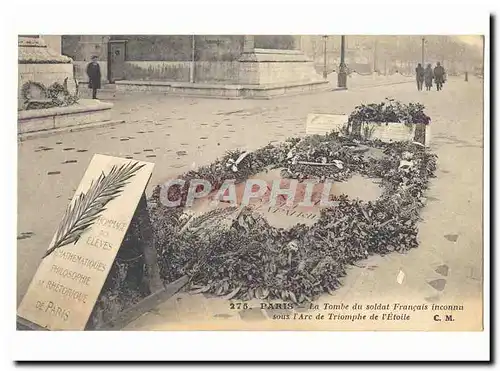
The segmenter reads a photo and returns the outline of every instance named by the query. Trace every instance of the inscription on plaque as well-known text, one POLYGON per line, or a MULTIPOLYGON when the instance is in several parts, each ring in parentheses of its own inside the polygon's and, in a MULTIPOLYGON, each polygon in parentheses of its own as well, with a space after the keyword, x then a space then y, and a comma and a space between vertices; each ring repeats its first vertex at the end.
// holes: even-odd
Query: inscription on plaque
POLYGON ((52 241, 18 309, 19 316, 49 330, 83 330, 85 327, 129 226, 152 172, 155 164, 95 154, 77 190, 60 223, 52 241))

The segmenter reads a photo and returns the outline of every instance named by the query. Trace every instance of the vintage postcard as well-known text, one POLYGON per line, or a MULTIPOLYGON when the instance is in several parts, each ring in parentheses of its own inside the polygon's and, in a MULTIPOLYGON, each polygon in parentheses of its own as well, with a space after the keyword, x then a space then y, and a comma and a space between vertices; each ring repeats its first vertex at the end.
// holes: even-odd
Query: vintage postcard
POLYGON ((246 35, 18 34, 18 146, 17 330, 118 330, 122 331, 213 330, 383 331, 480 332, 484 330, 484 243, 483 239, 484 111, 485 35, 457 35, 246 35))

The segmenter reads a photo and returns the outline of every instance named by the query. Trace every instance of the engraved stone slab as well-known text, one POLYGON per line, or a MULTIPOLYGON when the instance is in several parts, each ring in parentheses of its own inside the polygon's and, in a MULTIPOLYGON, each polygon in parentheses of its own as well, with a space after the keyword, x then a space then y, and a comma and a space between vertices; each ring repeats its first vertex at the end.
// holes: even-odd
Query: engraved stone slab
POLYGON ((96 302, 147 184, 151 176, 154 164, 150 163, 96 154, 93 158, 69 206, 64 215, 51 243, 18 309, 18 316, 49 330, 84 330, 96 302))
POLYGON ((367 133, 362 132, 362 135, 370 139, 378 139, 384 142, 407 141, 415 141, 429 146, 431 141, 430 125, 417 124, 413 124, 410 126, 400 123, 390 123, 376 124, 370 125, 370 129, 367 133))
MULTIPOLYGON (((362 137, 369 139, 378 139, 384 142, 405 141, 416 141, 429 147, 431 139, 430 125, 414 124, 410 126, 400 123, 396 123, 376 124, 374 123, 366 127, 367 130, 362 130, 362 137)), ((324 114, 312 113, 307 115, 306 128, 306 135, 324 135, 333 131, 342 132, 342 130, 347 124, 349 115, 324 114)))

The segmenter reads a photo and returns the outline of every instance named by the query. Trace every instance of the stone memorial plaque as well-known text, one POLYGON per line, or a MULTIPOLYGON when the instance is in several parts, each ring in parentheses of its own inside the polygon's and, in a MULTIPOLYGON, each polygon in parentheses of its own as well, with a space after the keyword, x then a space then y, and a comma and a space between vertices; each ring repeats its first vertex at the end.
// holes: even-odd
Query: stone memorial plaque
MULTIPOLYGON (((419 124, 413 124, 409 127, 401 123, 396 123, 378 124, 372 123, 368 132, 362 131, 362 135, 370 139, 378 139, 385 142, 404 141, 417 141, 429 146, 430 144, 430 125, 423 125, 421 136, 423 138, 417 138, 416 131, 419 124)), ((329 133, 333 130, 341 132, 342 128, 347 124, 349 115, 321 114, 312 113, 307 116, 306 131, 306 135, 324 135, 329 133)))
POLYGON ((412 141, 414 137, 414 126, 409 127, 403 124, 397 123, 392 123, 380 124, 374 123, 370 125, 370 130, 365 137, 367 137, 370 139, 378 139, 384 142, 401 141, 412 141))
POLYGON ((340 132, 343 127, 347 124, 348 119, 348 115, 324 114, 310 114, 307 116, 306 129, 306 135, 324 135, 329 133, 333 130, 340 132))
POLYGON ((49 330, 84 330, 96 302, 127 231, 146 186, 151 176, 154 164, 150 163, 95 154, 74 196, 59 225, 51 243, 18 309, 18 316, 49 330))
POLYGON ((405 123, 383 123, 382 124, 372 123, 369 130, 365 132, 362 128, 362 134, 364 138, 371 139, 378 139, 386 143, 402 141, 418 142, 427 146, 430 146, 431 138, 430 125, 418 124, 412 124, 408 127, 405 123))

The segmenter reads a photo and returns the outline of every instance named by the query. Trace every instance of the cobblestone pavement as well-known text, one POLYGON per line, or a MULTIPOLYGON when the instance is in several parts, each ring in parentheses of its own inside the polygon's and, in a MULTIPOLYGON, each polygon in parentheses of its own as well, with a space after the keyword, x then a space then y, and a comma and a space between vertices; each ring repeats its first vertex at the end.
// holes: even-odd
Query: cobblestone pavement
MULTIPOLYGON (((19 142, 18 207, 18 302, 22 298, 64 211, 94 153, 98 153, 153 162, 156 166, 147 190, 148 196, 154 186, 177 174, 211 162, 228 150, 237 148, 254 149, 273 141, 279 141, 291 136, 304 135, 307 113, 326 113, 349 114, 357 104, 376 102, 391 97, 404 101, 420 101, 427 107, 426 111, 432 118, 432 147, 439 156, 438 171, 428 195, 428 205, 424 210, 420 233, 421 246, 405 255, 394 254, 384 257, 375 257, 361 267, 354 267, 347 276, 343 287, 335 294, 346 300, 360 297, 376 300, 384 295, 395 296, 413 292, 417 300, 437 301, 462 296, 466 299, 477 300, 481 288, 482 234, 482 82, 473 78, 467 83, 457 78, 449 81, 442 92, 417 92, 413 82, 373 87, 361 84, 346 91, 328 92, 263 101, 247 100, 217 100, 141 94, 113 98, 115 119, 125 120, 125 124, 19 142), (405 284, 399 284, 395 278, 401 270, 405 273, 405 284)), ((222 303, 210 304, 207 298, 190 304, 191 311, 201 310, 203 318, 225 318, 236 314, 221 310, 222 303)), ((135 329, 164 329, 171 325, 170 317, 149 313, 130 326, 135 329)), ((179 308, 167 312, 182 323, 190 317, 181 317, 179 308)), ((175 302, 198 300, 180 293, 175 302)))

